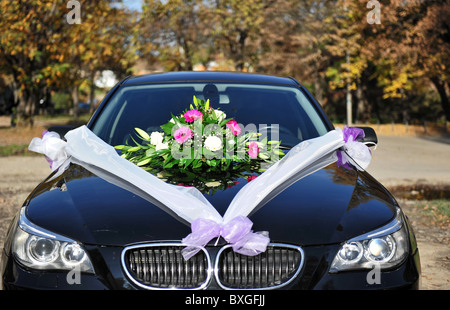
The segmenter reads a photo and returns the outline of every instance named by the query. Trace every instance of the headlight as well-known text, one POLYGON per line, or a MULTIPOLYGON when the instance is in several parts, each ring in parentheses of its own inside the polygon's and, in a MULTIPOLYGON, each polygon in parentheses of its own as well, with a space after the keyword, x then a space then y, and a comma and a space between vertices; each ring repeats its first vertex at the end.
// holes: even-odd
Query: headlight
POLYGON ((72 270, 77 267, 79 271, 93 273, 94 271, 88 255, 80 244, 75 241, 48 231, 35 225, 28 220, 25 215, 25 207, 20 212, 19 224, 16 230, 13 240, 12 249, 13 253, 19 262, 30 268, 42 270, 72 270))
POLYGON ((398 207, 396 218, 389 224, 369 233, 352 239, 344 243, 338 251, 334 258, 329 272, 337 272, 345 270, 364 269, 372 269, 376 263, 381 269, 385 269, 394 267, 401 263, 408 254, 408 235, 402 212, 398 207))

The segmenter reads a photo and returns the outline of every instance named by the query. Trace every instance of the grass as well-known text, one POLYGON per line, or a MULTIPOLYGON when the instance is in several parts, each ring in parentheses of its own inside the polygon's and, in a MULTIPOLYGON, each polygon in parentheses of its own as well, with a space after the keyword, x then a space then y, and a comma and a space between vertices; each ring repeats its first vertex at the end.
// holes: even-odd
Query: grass
POLYGON ((442 229, 448 229, 450 226, 450 200, 442 199, 436 200, 423 200, 414 202, 413 212, 421 218, 423 225, 439 227, 442 229))
POLYGON ((0 145, 0 157, 11 156, 28 156, 39 155, 35 153, 28 150, 28 144, 21 144, 19 145, 13 144, 9 145, 0 145))
POLYGON ((74 121, 72 117, 64 115, 59 115, 55 117, 43 116, 35 116, 35 125, 32 127, 15 127, 13 128, 9 127, 9 117, 5 116, 0 117, 0 157, 11 156, 30 155, 34 155, 35 153, 28 151, 28 146, 31 140, 35 137, 41 137, 43 131, 54 125, 72 125, 77 126, 82 124, 86 124, 89 119, 90 115, 81 115, 78 121, 74 121))
POLYGON ((417 207, 423 211, 425 213, 427 213, 435 217, 440 218, 446 218, 444 217, 450 218, 450 200, 440 199, 439 200, 421 201, 417 202, 417 207))

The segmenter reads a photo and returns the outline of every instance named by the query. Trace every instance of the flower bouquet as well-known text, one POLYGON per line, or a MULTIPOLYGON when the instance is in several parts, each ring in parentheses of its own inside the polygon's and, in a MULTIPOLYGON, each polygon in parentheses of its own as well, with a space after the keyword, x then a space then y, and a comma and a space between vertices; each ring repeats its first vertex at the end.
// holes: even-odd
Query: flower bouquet
MULTIPOLYGON (((232 118, 226 118, 225 112, 210 107, 209 100, 205 101, 194 97, 189 109, 177 116, 173 115, 169 122, 161 126, 162 131, 157 131, 149 133, 139 128, 135 128, 137 137, 140 142, 133 139, 134 145, 119 145, 114 147, 122 152, 121 156, 153 174, 166 180, 171 176, 178 176, 171 183, 181 183, 196 186, 192 181, 196 179, 204 179, 206 183, 216 181, 210 177, 216 175, 228 175, 228 179, 232 179, 234 175, 241 177, 243 172, 252 173, 260 173, 283 156, 283 152, 279 149, 280 141, 269 141, 267 137, 260 139, 261 134, 253 131, 244 132, 239 124, 232 118)), ((230 186, 229 182, 225 182, 224 186, 230 186)))

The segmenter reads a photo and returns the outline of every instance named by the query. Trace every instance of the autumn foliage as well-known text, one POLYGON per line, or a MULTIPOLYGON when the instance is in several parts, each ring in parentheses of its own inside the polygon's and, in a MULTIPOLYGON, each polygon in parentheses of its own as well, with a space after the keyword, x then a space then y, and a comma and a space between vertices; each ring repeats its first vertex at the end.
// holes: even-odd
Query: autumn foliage
POLYGON ((333 120, 345 122, 345 100, 352 99, 354 121, 403 122, 417 120, 450 121, 449 85, 450 69, 450 4, 448 0, 378 0, 246 0, 143 0, 141 10, 131 11, 119 1, 105 0, 80 1, 80 24, 68 24, 66 17, 70 10, 67 0, 28 0, 18 1, 0 0, 0 88, 6 85, 12 88, 19 118, 31 121, 41 99, 53 91, 63 90, 71 94, 73 101, 77 102, 80 85, 92 85, 96 75, 106 69, 114 71, 119 78, 136 71, 136 64, 145 65, 147 71, 172 71, 202 69, 249 71, 295 77, 312 92, 333 120))

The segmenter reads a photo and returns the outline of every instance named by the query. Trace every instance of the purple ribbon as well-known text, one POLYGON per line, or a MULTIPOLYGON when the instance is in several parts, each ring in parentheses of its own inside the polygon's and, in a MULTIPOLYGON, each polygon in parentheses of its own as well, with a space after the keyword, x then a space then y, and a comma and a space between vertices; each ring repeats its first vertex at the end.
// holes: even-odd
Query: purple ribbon
POLYGON ((233 250, 237 253, 249 256, 255 256, 265 251, 270 240, 267 232, 253 232, 251 228, 253 224, 247 217, 239 216, 224 224, 220 224, 212 220, 201 218, 194 220, 191 224, 192 233, 185 237, 182 241, 187 247, 182 250, 183 257, 187 260, 193 256, 210 241, 215 238, 223 237, 226 241, 232 245, 233 250))
MULTIPOLYGON (((342 130, 343 134, 343 139, 345 143, 348 143, 350 139, 350 141, 357 141, 363 139, 365 136, 364 130, 360 128, 344 126, 344 129, 342 130)), ((352 166, 349 161, 346 154, 342 151, 337 151, 336 153, 338 158, 337 163, 338 167, 343 167, 347 169, 352 169, 352 166)))
POLYGON ((353 137, 352 141, 357 141, 363 139, 365 136, 364 130, 360 128, 344 126, 343 133, 343 139, 346 144, 351 136, 353 137))

